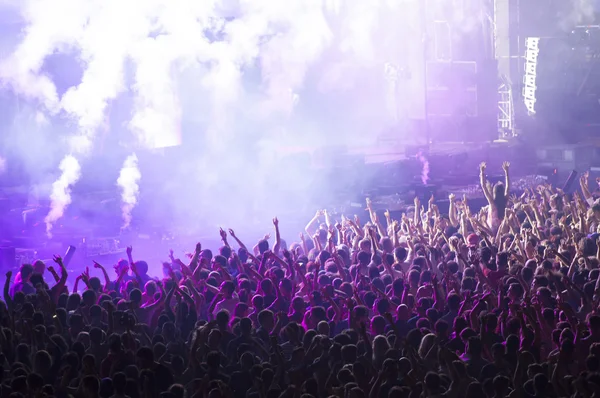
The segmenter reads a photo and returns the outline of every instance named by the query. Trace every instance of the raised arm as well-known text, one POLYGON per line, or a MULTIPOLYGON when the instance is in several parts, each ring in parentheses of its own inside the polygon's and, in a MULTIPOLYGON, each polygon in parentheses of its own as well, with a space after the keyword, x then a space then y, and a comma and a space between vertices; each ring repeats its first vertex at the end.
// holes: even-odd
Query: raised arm
POLYGON ((61 275, 60 279, 56 285, 52 289, 52 299, 54 303, 57 303, 59 297, 67 281, 68 273, 60 256, 54 256, 55 263, 59 265, 61 269, 61 275))
POLYGON ((110 278, 105 268, 99 263, 95 261, 94 262, 94 268, 99 269, 100 269, 103 274, 105 282, 104 289, 102 289, 106 292, 108 292, 110 287, 110 282, 111 284, 110 278))
POLYGON ((234 231, 231 229, 228 230, 228 231, 230 235, 236 242, 239 246, 241 248, 249 252, 247 248, 243 242, 236 236, 234 231))
POLYGON ((306 226, 304 231, 309 235, 307 236, 312 236, 317 232, 318 228, 318 222, 320 218, 323 214, 323 210, 318 210, 315 215, 309 222, 306 226))
POLYGON ((452 192, 449 196, 449 219, 452 226, 455 227, 459 226, 459 219, 457 213, 456 202, 455 204, 456 197, 452 192))
POLYGON ((10 284, 12 275, 12 271, 8 270, 6 274, 6 278, 3 291, 4 297, 5 302, 10 314, 12 307, 12 299, 10 296, 10 284))
POLYGON ((47 269, 50 272, 54 279, 54 282, 57 283, 60 279, 60 278, 53 266, 48 266, 47 269))
POLYGON ((273 253, 277 255, 279 253, 281 245, 281 239, 279 227, 279 222, 277 217, 276 216, 273 220, 273 224, 275 229, 275 243, 273 249, 273 253))
POLYGON ((591 206, 593 203, 593 197, 589 190, 589 184, 588 180, 589 176, 589 172, 586 171, 580 178, 580 185, 583 196, 587 203, 591 206))
POLYGON ((479 167, 480 167, 480 184, 484 194, 487 200, 490 205, 493 205, 493 197, 488 187, 485 173, 486 169, 486 163, 482 162, 479 167))
POLYGON ((504 161, 502 166, 505 176, 505 196, 508 198, 510 194, 510 185, 509 170, 510 164, 508 161, 504 161))
POLYGON ((227 239, 227 232, 224 232, 226 231, 222 229, 224 228, 220 228, 219 235, 220 233, 221 240, 224 245, 225 246, 230 247, 230 246, 227 239))
POLYGON ((128 246, 126 250, 126 251, 130 265, 133 265, 134 263, 132 255, 132 250, 133 250, 132 246, 128 246))

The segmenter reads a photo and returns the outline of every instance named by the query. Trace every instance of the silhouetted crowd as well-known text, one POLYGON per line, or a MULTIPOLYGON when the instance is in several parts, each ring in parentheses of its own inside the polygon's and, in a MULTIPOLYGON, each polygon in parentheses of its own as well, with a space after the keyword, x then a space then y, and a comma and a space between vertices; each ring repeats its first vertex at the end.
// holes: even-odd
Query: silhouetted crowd
POLYGON ((7 273, 0 313, 0 397, 162 398, 395 397, 595 397, 600 391, 600 247, 599 243, 600 208, 584 174, 577 193, 569 194, 545 184, 515 196, 510 193, 509 163, 504 163, 505 182, 492 185, 486 179, 486 164, 480 166, 481 187, 489 205, 472 211, 466 199, 450 195, 448 215, 440 213, 433 197, 425 204, 416 199, 407 212, 396 219, 388 212, 376 212, 368 199, 369 220, 363 224, 357 217, 336 219, 326 211, 318 211, 295 243, 287 245, 279 233, 279 219, 273 219, 274 237, 266 236, 253 247, 247 247, 233 230, 219 230, 222 245, 215 253, 198 243, 190 255, 180 260, 171 252, 160 279, 149 277, 147 264, 129 247, 126 258, 113 266, 114 274, 98 263, 92 264, 104 277, 90 277, 89 269, 77 277, 71 290, 67 286, 68 272, 62 259, 56 256, 54 266, 40 262, 22 266, 17 274, 7 273))

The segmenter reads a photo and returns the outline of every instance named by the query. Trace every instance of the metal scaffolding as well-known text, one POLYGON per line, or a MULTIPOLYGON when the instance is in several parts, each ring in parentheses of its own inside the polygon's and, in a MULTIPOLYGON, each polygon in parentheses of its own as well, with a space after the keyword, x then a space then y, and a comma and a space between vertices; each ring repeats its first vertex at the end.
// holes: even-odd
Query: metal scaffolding
POLYGON ((498 88, 498 125, 499 139, 506 140, 513 138, 517 136, 517 132, 515 128, 514 105, 511 85, 505 76, 501 76, 501 82, 498 88))
POLYGON ((522 56, 519 52, 519 34, 518 30, 519 22, 519 0, 494 0, 493 31, 494 51, 498 67, 498 73, 500 81, 498 85, 497 97, 498 111, 498 129, 499 139, 506 140, 516 137, 518 135, 515 123, 515 113, 513 87, 514 82, 520 81, 519 66, 519 62, 522 56))

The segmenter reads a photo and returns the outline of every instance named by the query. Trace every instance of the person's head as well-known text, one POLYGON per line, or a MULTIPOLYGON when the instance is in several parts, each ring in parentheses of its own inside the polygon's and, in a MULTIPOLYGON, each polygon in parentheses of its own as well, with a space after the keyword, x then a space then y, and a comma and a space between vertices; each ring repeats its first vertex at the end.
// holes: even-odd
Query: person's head
POLYGON ((520 300, 523 296, 524 291, 522 286, 518 283, 511 283, 509 287, 507 292, 508 296, 511 300, 516 301, 520 300))
POLYGON ((399 248, 394 249, 394 257, 396 262, 401 263, 405 262, 408 256, 408 253, 406 249, 402 247, 397 247, 399 248))
POLYGON ((115 273, 116 273, 118 277, 124 270, 128 268, 129 265, 128 260, 122 259, 120 259, 114 266, 115 273))
POLYGON ((380 315, 383 315, 390 311, 391 306, 390 301, 386 298, 382 298, 380 299, 376 299, 374 305, 374 312, 380 315))
POLYGON ((129 297, 130 300, 134 305, 139 306, 140 306, 142 301, 142 293, 139 289, 135 288, 130 292, 129 297))
POLYGON ((250 336, 252 333, 252 322, 250 318, 242 318, 239 323, 240 331, 242 335, 246 336, 250 336))
POLYGON ((29 264, 23 264, 20 269, 21 278, 22 282, 28 282, 34 270, 34 268, 29 264))
POLYGON ((142 370, 148 369, 152 369, 155 363, 154 358, 154 354, 152 349, 148 347, 141 347, 136 354, 137 363, 138 367, 142 370))
POLYGON ((535 396, 545 396, 549 383, 548 377, 542 373, 537 373, 533 378, 533 389, 534 387, 535 396))
POLYGON ((387 325, 387 322, 383 316, 379 315, 376 316, 371 319, 371 333, 376 336, 385 334, 385 329, 387 325))
POLYGON ((209 370, 215 371, 219 369, 220 365, 221 354, 217 351, 212 351, 210 352, 209 352, 206 359, 206 363, 208 367, 209 370))
POLYGON ((371 255, 369 252, 362 250, 358 253, 357 258, 358 264, 361 266, 366 266, 370 263, 371 259, 371 255))
POLYGON ((435 395, 440 392, 441 386, 441 380, 439 374, 433 372, 429 372, 425 375, 424 382, 425 387, 429 394, 428 395, 434 394, 435 395))
POLYGON ((136 271, 141 275, 146 275, 148 271, 148 264, 144 261, 138 261, 135 263, 136 269, 136 271))
POLYGON ((385 253, 391 253, 394 249, 394 245, 392 240, 388 237, 383 237, 382 239, 381 237, 380 243, 382 248, 385 253))
POLYGON ((97 295, 95 291, 91 289, 87 289, 89 290, 84 291, 82 295, 82 300, 84 305, 89 308, 90 307, 95 304, 96 304, 97 299, 97 295))
MULTIPOLYGON (((503 201, 504 202, 504 206, 506 206, 506 201, 507 199, 505 195, 505 187, 504 183, 500 182, 499 182, 494 185, 493 190, 493 194, 494 202, 498 203, 503 201)), ((500 216, 500 211, 499 213, 500 217, 504 217, 504 211, 500 216)), ((499 208, 498 211, 500 210, 499 208)))
POLYGON ((152 299, 157 291, 157 286, 155 281, 148 281, 145 285, 144 287, 146 296, 152 299))
POLYGON ((259 241, 257 246, 260 254, 262 255, 263 254, 267 251, 269 250, 269 244, 267 240, 265 239, 263 239, 259 241))
POLYGON ((41 390, 44 385, 44 380, 42 376, 36 373, 30 373, 27 377, 27 386, 30 391, 34 393, 37 393, 41 390))
POLYGON ((304 313, 306 309, 306 303, 302 297, 301 297, 295 296, 292 301, 291 306, 294 312, 300 313, 304 313))
POLYGON ((259 295, 255 295, 254 297, 253 295, 251 302, 252 302, 252 306, 257 312, 263 309, 264 307, 264 300, 263 296, 259 295))
POLYGON ((262 280, 261 279, 260 285, 261 289, 265 295, 269 295, 273 294, 273 292, 274 288, 273 283, 270 279, 266 278, 262 280))
POLYGON ((227 280, 222 283, 220 287, 220 291, 223 295, 225 299, 228 299, 232 298, 233 294, 235 291, 235 286, 233 282, 229 280, 227 280))
POLYGON ((407 305, 406 304, 402 304, 397 307, 396 311, 397 315, 397 320, 402 321, 407 321, 410 319, 411 315, 410 311, 407 305))
POLYGON ((43 275, 45 271, 46 267, 45 263, 44 262, 40 260, 36 260, 33 265, 33 271, 38 274, 43 275))
POLYGON ((371 241, 368 239, 362 239, 359 243, 359 250, 365 252, 369 254, 371 253, 371 241))
POLYGON ((592 207, 592 211, 596 220, 600 220, 600 201, 596 201, 593 205, 592 207))
POLYGON ((404 292, 404 280, 400 278, 396 279, 392 282, 392 291, 395 297, 400 298, 401 298, 404 292))
POLYGON ((275 325, 275 318, 273 312, 269 310, 263 310, 259 312, 258 317, 258 322, 261 328, 262 328, 269 332, 272 331, 275 325))
POLYGON ((89 397, 93 397, 98 396, 100 389, 100 380, 95 376, 89 375, 82 378, 81 383, 81 387, 83 392, 83 396, 89 397))
POLYGON ((50 369, 53 363, 52 358, 48 352, 44 350, 40 350, 35 353, 33 360, 33 371, 40 374, 45 375, 50 369))
POLYGON ((286 297, 290 298, 288 297, 291 295, 293 288, 293 284, 291 280, 287 278, 282 278, 279 284, 280 293, 286 297))
POLYGON ((448 323, 444 320, 439 320, 435 323, 434 330, 435 328, 435 333, 440 340, 442 341, 448 338, 450 331, 450 327, 448 323))
POLYGON ((218 328, 222 330, 226 330, 228 329, 231 318, 230 314, 229 313, 225 308, 217 313, 215 318, 218 328))
POLYGON ((478 398, 485 397, 486 395, 483 388, 482 384, 478 382, 471 382, 467 387, 466 394, 466 398, 478 398))
POLYGON ((249 307, 246 303, 242 302, 240 302, 236 304, 234 311, 234 318, 243 318, 249 315, 249 307))
POLYGON ((600 336, 600 316, 598 315, 593 315, 589 317, 588 322, 588 326, 591 334, 595 336, 600 336))
POLYGON ((508 268, 509 257, 509 253, 507 252, 498 252, 496 256, 496 264, 498 271, 505 270, 508 268))
POLYGON ((125 374, 126 373, 118 372, 112 376, 113 388, 115 393, 121 395, 125 394, 126 387, 127 383, 127 378, 125 374))
POLYGON ((467 348, 467 352, 470 356, 477 357, 481 356, 482 352, 482 344, 480 338, 476 336, 473 336, 468 339, 467 348))
POLYGON ((359 305, 354 308, 354 317, 353 317, 357 324, 359 325, 363 323, 368 326, 370 325, 369 312, 368 308, 364 306, 360 305, 359 305))

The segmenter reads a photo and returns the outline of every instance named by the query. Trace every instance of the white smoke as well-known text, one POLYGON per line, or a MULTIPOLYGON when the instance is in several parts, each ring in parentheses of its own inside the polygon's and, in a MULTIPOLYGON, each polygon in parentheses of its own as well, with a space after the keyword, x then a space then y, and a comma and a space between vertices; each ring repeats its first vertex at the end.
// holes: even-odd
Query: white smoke
MULTIPOLYGON (((420 0, 100 0, 14 0, 24 21, 16 46, 7 57, 0 58, 0 82, 38 106, 54 124, 57 118, 67 119, 71 135, 69 152, 81 156, 96 148, 99 129, 111 127, 108 109, 115 99, 125 97, 132 107, 124 124, 142 148, 159 148, 181 144, 182 119, 193 120, 202 139, 202 154, 187 167, 204 171, 194 185, 199 192, 220 185, 224 177, 235 176, 234 189, 228 196, 234 201, 244 194, 253 197, 265 192, 257 181, 269 185, 276 163, 261 158, 246 167, 255 142, 276 152, 281 145, 312 147, 344 144, 356 147, 376 144, 378 134, 389 129, 392 120, 386 107, 384 65, 392 62, 412 76, 397 91, 418 109, 407 113, 406 117, 422 118, 424 114, 422 28, 419 16, 420 0), (64 90, 45 69, 45 60, 57 52, 77 58, 82 70, 82 79, 64 90), (249 139, 249 130, 261 132, 249 139)), ((222 209, 236 204, 215 202, 222 209)))
MULTIPOLYGON (((396 44, 411 40, 402 29, 415 22, 402 19, 419 1, 374 0, 367 2, 344 2, 337 0, 230 0, 148 0, 22 0, 20 7, 26 28, 22 39, 12 54, 0 63, 0 78, 20 93, 36 100, 52 113, 61 112, 74 119, 78 127, 75 134, 84 136, 78 151, 90 150, 96 130, 105 119, 107 104, 125 90, 134 94, 133 111, 129 126, 144 147, 162 147, 180 144, 181 97, 191 95, 208 98, 203 111, 210 116, 211 144, 223 144, 225 134, 232 138, 231 111, 246 110, 262 118, 290 114, 298 97, 289 94, 302 89, 309 69, 316 66, 322 69, 320 87, 332 91, 352 87, 359 75, 381 70, 383 63, 396 60, 404 50, 396 44), (45 58, 54 53, 67 51, 79 54, 83 75, 80 83, 70 88, 60 97, 54 83, 42 69, 45 58), (261 68, 262 92, 250 101, 243 86, 244 68, 257 66, 261 68), (180 85, 185 70, 201 70, 201 87, 204 91, 191 93, 180 85), (125 77, 130 68, 131 80, 125 77)), ((379 118, 381 110, 365 107, 370 113, 364 123, 369 126, 379 118)))
POLYGON ((429 162, 426 156, 421 152, 417 153, 417 157, 420 162, 422 167, 421 176, 421 180, 423 184, 424 185, 428 185, 427 184, 429 180, 429 173, 430 171, 429 162))
POLYGON ((62 217, 66 208, 71 202, 71 187, 80 178, 80 165, 76 158, 71 155, 67 155, 62 160, 59 166, 61 173, 59 179, 54 182, 52 186, 50 211, 45 218, 47 235, 51 238, 53 225, 56 221, 62 217))
POLYGON ((576 25, 587 25, 593 23, 595 20, 595 0, 570 0, 559 3, 562 6, 558 15, 560 28, 566 31, 571 31, 576 25))
POLYGON ((122 229, 129 227, 132 218, 131 213, 137 203, 139 191, 138 183, 141 178, 141 174, 138 165, 137 155, 133 154, 126 158, 117 181, 117 185, 121 188, 123 224, 122 229))

